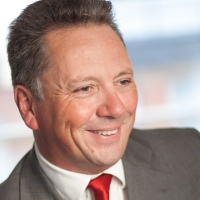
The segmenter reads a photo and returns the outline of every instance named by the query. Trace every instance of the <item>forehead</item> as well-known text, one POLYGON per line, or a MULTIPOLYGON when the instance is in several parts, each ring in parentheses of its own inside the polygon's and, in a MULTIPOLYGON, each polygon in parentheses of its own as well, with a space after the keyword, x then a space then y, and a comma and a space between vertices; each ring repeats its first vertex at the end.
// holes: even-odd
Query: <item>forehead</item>
POLYGON ((78 73, 85 73, 87 68, 91 73, 93 69, 94 70, 105 70, 106 65, 109 68, 113 66, 117 67, 118 66, 130 67, 130 63, 124 45, 116 33, 108 26, 95 26, 90 25, 88 26, 84 26, 53 30, 47 33, 45 37, 48 51, 53 65, 57 69, 59 68, 63 74, 63 70, 67 71, 69 76, 73 76, 75 74, 71 74, 75 71, 78 73))
POLYGON ((64 47, 66 45, 70 45, 68 46, 74 45, 76 44, 80 46, 84 44, 90 44, 90 42, 96 43, 97 44, 99 40, 103 40, 110 43, 114 45, 115 40, 116 41, 122 45, 125 48, 123 43, 119 37, 109 26, 105 25, 97 25, 87 24, 89 25, 64 28, 63 28, 52 30, 46 33, 45 38, 46 43, 51 49, 64 47))

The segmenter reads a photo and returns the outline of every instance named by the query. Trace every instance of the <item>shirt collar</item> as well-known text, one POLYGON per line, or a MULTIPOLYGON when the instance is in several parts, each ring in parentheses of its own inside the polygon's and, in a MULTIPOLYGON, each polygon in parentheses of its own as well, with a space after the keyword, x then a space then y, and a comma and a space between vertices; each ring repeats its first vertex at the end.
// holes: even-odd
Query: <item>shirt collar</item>
POLYGON ((114 165, 103 172, 99 174, 94 175, 90 175, 72 172, 67 170, 62 169, 52 164, 43 157, 39 151, 38 147, 37 146, 35 142, 35 148, 36 156, 38 160, 41 167, 54 186, 57 190, 60 195, 65 199, 72 199, 77 200, 81 198, 81 197, 84 193, 90 180, 95 178, 101 174, 104 173, 110 174, 116 177, 120 180, 123 189, 125 186, 125 179, 123 165, 121 159, 114 165))

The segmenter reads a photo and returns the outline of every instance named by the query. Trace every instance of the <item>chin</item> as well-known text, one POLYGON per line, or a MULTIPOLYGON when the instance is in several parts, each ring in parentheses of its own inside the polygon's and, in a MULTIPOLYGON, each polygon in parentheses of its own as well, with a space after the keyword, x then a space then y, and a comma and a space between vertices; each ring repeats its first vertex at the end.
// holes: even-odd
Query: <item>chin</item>
POLYGON ((95 164, 95 165, 100 166, 105 166, 103 167, 108 168, 112 166, 120 160, 124 152, 107 152, 102 155, 100 155, 99 158, 96 159, 95 164))

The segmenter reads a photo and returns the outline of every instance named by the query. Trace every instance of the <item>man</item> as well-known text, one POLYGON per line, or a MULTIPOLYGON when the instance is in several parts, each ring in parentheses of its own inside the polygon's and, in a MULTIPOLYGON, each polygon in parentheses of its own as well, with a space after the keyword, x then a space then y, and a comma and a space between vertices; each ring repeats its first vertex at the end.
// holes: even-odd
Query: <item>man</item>
MULTIPOLYGON (((122 37, 113 19, 111 2, 96 0, 41 0, 26 8, 10 27, 10 34, 8 40, 8 55, 12 73, 15 100, 25 124, 33 130, 35 141, 34 147, 20 162, 9 177, 0 187, 0 199, 5 200, 61 199, 76 200, 103 200, 91 185, 92 179, 96 180, 104 174, 111 174, 108 186, 109 199, 114 200, 196 200, 200 199, 200 140, 198 132, 192 129, 169 129, 144 131, 140 130, 132 130, 137 104, 137 92, 133 77, 132 67, 125 48, 122 37)), ((100 185, 96 184, 97 190, 100 185)))

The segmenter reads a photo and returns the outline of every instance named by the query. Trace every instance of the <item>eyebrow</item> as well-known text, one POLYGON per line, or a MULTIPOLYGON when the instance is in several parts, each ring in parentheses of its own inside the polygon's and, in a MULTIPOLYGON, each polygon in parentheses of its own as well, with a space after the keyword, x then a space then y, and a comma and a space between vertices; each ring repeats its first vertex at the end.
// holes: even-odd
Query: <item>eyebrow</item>
MULTIPOLYGON (((92 80, 95 81, 100 82, 100 79, 98 77, 94 76, 90 76, 80 79, 76 79, 78 78, 68 81, 68 83, 69 87, 73 87, 74 85, 75 84, 83 82, 92 81, 92 80)), ((114 79, 124 75, 129 75, 133 76, 133 74, 134 74, 132 69, 128 69, 128 70, 123 71, 118 74, 114 77, 114 79)))
POLYGON ((69 81, 69 84, 72 84, 82 82, 91 81, 92 80, 96 81, 99 79, 97 77, 93 76, 87 76, 87 77, 80 79, 76 78, 69 81))
POLYGON ((133 77, 134 74, 132 69, 128 69, 128 70, 120 72, 119 74, 114 77, 117 78, 124 75, 132 75, 133 77))
POLYGON ((93 81, 91 80, 100 82, 97 77, 93 76, 88 76, 88 77, 80 79, 76 79, 78 78, 72 80, 68 80, 67 83, 68 87, 72 89, 75 87, 76 87, 77 84, 79 84, 89 81, 93 81))

